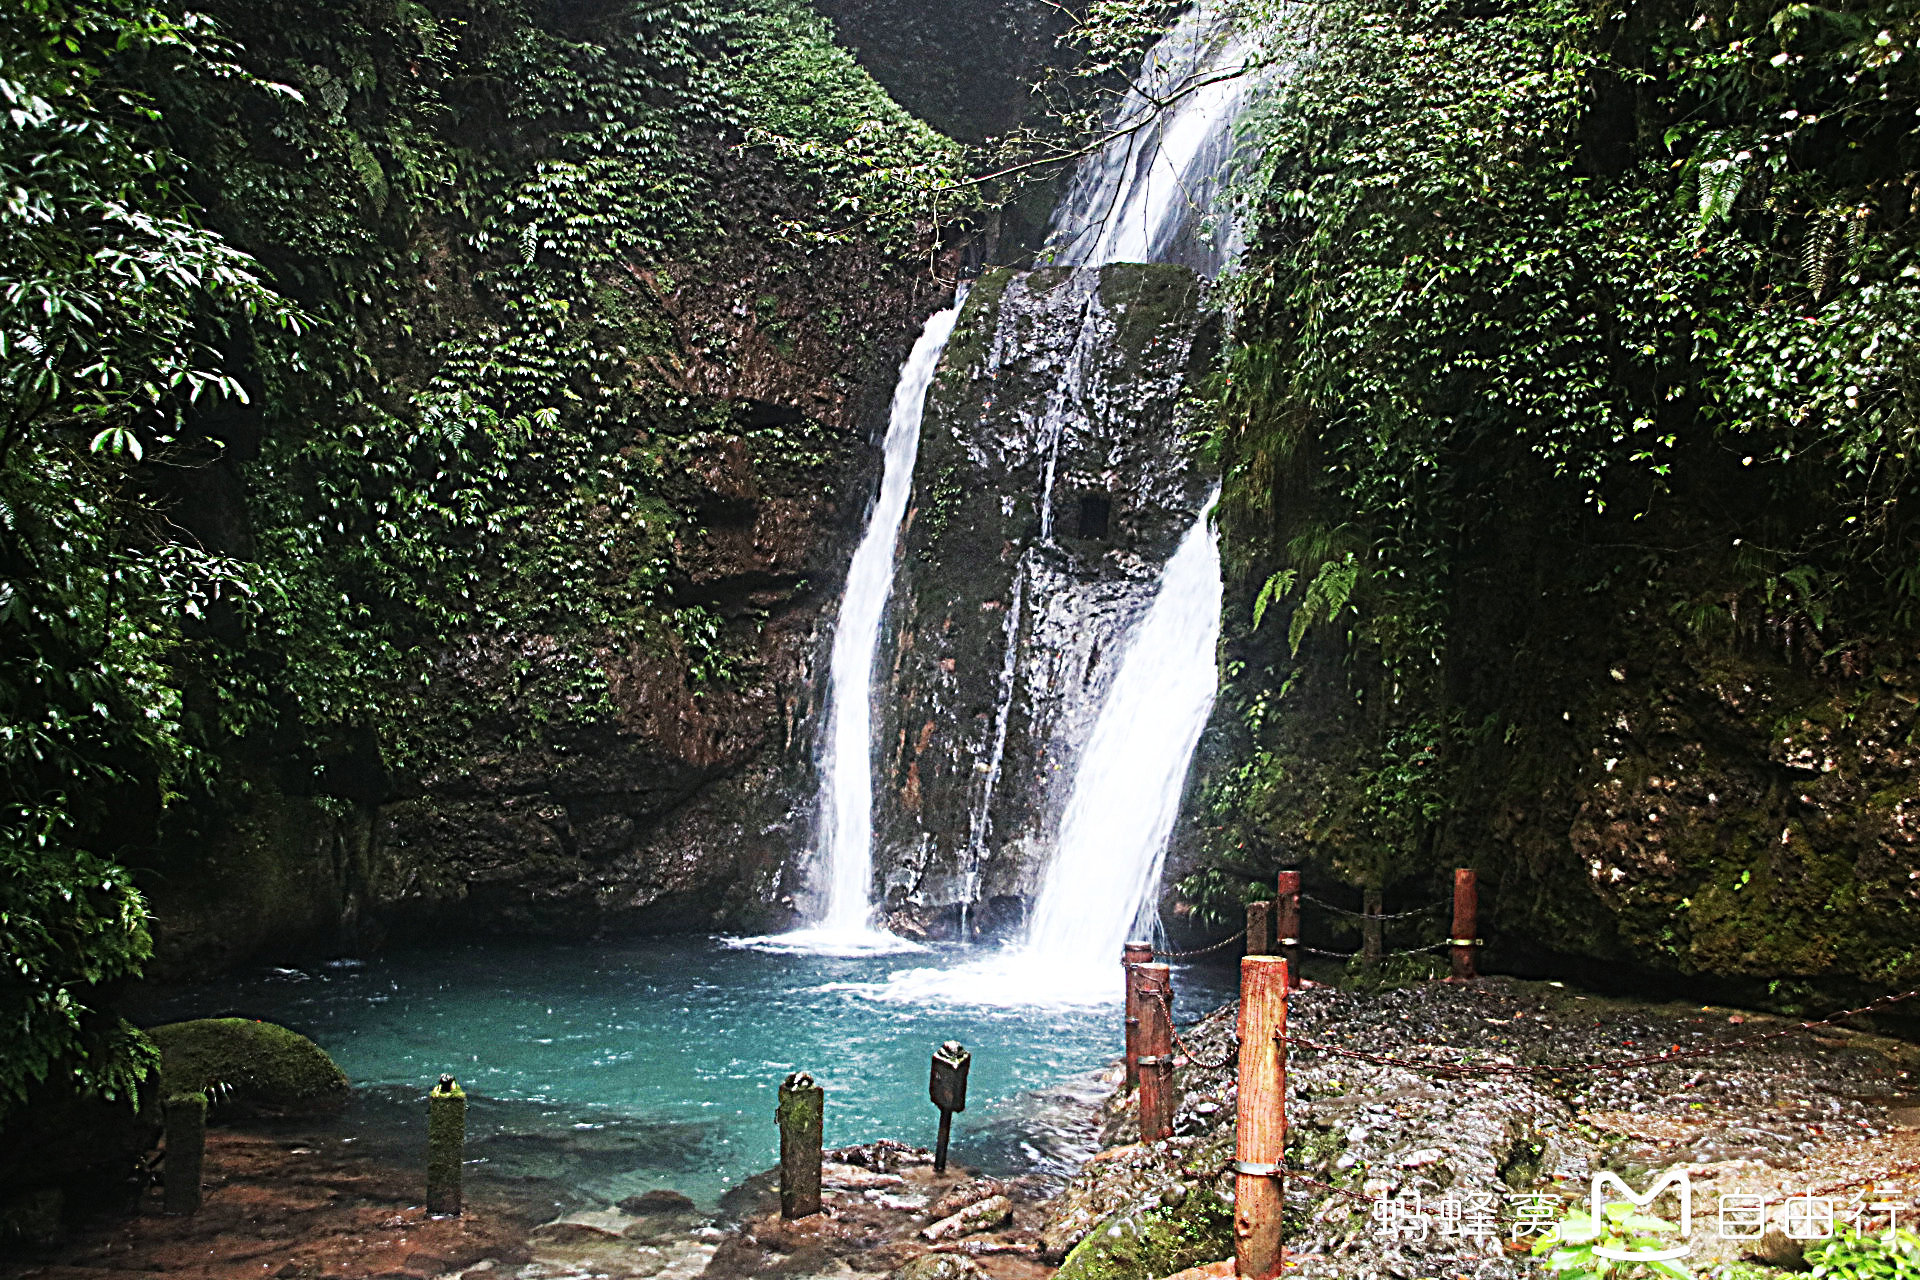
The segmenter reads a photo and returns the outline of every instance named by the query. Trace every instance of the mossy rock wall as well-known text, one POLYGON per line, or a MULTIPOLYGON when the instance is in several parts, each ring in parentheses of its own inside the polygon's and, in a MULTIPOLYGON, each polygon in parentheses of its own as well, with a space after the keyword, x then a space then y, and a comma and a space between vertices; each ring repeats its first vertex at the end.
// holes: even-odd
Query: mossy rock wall
MULTIPOLYGON (((1920 670, 1900 647, 1868 636, 1830 646, 1773 612, 1726 608, 1738 579, 1732 548, 1737 539, 1720 521, 1730 480, 1676 487, 1668 508, 1636 523, 1631 538, 1685 552, 1631 557, 1622 519, 1590 512, 1574 521, 1547 520, 1519 465, 1499 504, 1462 529, 1443 701, 1392 708, 1369 696, 1366 658, 1315 632, 1294 658, 1285 649, 1285 619, 1249 629, 1254 582, 1231 583, 1226 606, 1228 680, 1202 751, 1207 797, 1197 811, 1207 834, 1175 851, 1167 884, 1200 867, 1266 880, 1279 865, 1301 865, 1314 894, 1357 909, 1362 882, 1383 882, 1389 913, 1447 897, 1453 867, 1478 868, 1485 967, 1614 984, 1666 983, 1700 997, 1750 1000, 1810 1013, 1920 981, 1920 670), (1433 798, 1427 816, 1393 829, 1378 819, 1394 795, 1433 798), (1247 710, 1256 696, 1267 701, 1256 730, 1247 710)), ((1359 945, 1327 912, 1308 910, 1308 942, 1348 951, 1359 945)), ((1397 924, 1389 948, 1433 940, 1442 918, 1397 924)))

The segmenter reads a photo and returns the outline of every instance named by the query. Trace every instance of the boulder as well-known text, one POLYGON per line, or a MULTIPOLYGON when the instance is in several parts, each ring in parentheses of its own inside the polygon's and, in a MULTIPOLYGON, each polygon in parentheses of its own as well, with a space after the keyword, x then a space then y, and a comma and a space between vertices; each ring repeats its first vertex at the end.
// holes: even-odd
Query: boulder
POLYGON ((302 1116, 335 1114, 344 1107, 351 1091, 346 1075, 319 1046, 302 1035, 275 1024, 240 1018, 189 1020, 153 1028, 147 1033, 161 1051, 161 1077, 165 1093, 206 1092, 216 1115, 302 1116))
POLYGON ((976 1262, 966 1256, 957 1254, 927 1254, 908 1261, 890 1274, 889 1280, 972 1280, 985 1274, 976 1262))

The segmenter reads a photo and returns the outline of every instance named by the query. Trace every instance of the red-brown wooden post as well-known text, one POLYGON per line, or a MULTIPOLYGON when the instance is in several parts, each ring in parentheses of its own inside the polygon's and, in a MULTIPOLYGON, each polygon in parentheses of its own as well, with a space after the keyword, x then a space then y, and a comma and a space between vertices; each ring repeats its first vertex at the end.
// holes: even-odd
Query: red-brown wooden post
POLYGON ((1452 927, 1450 940, 1452 978, 1461 982, 1476 978, 1474 950, 1478 945, 1477 924, 1477 875, 1473 869, 1461 868, 1455 870, 1452 927))
POLYGON ((1240 1008, 1234 1214, 1235 1274, 1242 1280, 1276 1280, 1284 1269, 1282 1228, 1283 1182, 1286 1136, 1285 1102, 1287 1001, 1291 975, 1285 957, 1250 956, 1243 958, 1240 1008))
POLYGON ((1142 1142, 1151 1142, 1168 1137, 1172 1132, 1173 1096, 1172 1081, 1173 1051, 1170 1015, 1172 997, 1169 965, 1164 964, 1145 964, 1134 967, 1138 976, 1141 1023, 1139 1030, 1139 1108, 1142 1142))
MULTIPOLYGON (((1278 953, 1288 959, 1297 961, 1300 932, 1300 873, 1296 871, 1282 871, 1278 873, 1274 923, 1278 953)), ((1295 989, 1299 987, 1300 979, 1297 962, 1288 966, 1288 979, 1295 989)))
POLYGON ((1138 1087, 1139 1081, 1138 1057, 1140 1052, 1139 1033, 1142 1017, 1138 985, 1137 965, 1152 963, 1153 949, 1149 942, 1133 941, 1123 945, 1123 966, 1126 984, 1123 1009, 1125 1021, 1125 1087, 1130 1091, 1138 1087))
POLYGON ((1267 901, 1246 903, 1245 914, 1246 926, 1244 948, 1244 955, 1272 955, 1275 948, 1273 922, 1274 903, 1267 901))

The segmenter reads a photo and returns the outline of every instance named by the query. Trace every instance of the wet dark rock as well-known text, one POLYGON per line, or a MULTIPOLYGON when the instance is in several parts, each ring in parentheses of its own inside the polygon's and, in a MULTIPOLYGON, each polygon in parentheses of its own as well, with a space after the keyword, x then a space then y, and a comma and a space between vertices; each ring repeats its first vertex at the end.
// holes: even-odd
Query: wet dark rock
POLYGON ((1029 89, 1069 21, 1064 7, 1031 0, 954 0, 932 6, 917 0, 816 0, 816 8, 834 19, 839 36, 854 49, 865 67, 904 105, 950 135, 974 142, 1006 131, 1023 117, 1029 106, 1029 89))
POLYGON ((1181 399, 1211 344, 1201 279, 1181 266, 1121 265, 1101 269, 990 273, 973 289, 930 393, 883 651, 893 655, 877 740, 876 851, 888 907, 911 910, 951 936, 965 911, 969 933, 987 922, 1015 926, 1044 866, 1080 750, 1118 666, 1123 638, 1152 602, 1161 569, 1203 504, 1212 481, 1182 440, 1181 399))
POLYGON ((621 1211, 635 1216, 674 1213, 693 1213, 696 1209, 695 1202, 689 1197, 677 1191, 662 1188, 650 1190, 639 1195, 625 1198, 618 1202, 617 1206, 621 1211))

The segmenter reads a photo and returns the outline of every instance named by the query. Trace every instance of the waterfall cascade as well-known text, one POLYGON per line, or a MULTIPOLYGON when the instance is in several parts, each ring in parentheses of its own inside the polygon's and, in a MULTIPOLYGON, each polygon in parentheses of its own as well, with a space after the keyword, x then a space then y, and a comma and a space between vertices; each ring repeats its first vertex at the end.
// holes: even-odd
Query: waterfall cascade
MULTIPOLYGON (((1159 392, 1126 380, 1137 361, 1112 345, 1122 332, 1142 333, 1117 307, 1154 296, 1148 272, 1184 267, 1212 276, 1238 248, 1233 222, 1220 209, 1245 90, 1245 52, 1229 24, 1203 6, 1186 14, 1149 55, 1132 91, 1110 120, 1111 142, 1084 162, 1055 218, 1047 257, 1073 274, 1037 272, 1004 285, 975 417, 943 407, 936 454, 921 467, 1000 486, 1003 521, 983 520, 933 546, 915 534, 921 556, 1007 564, 1010 582, 978 569, 911 569, 922 616, 902 740, 922 746, 937 734, 976 745, 985 760, 908 751, 892 764, 895 779, 931 764, 951 795, 956 765, 983 770, 956 876, 970 902, 980 883, 978 867, 1013 835, 995 831, 996 782, 1014 767, 1006 733, 1009 696, 1024 698, 1015 737, 1038 782, 1020 791, 1029 808, 1011 814, 1043 872, 1023 941, 976 965, 895 973, 886 995, 1009 1004, 1110 999, 1119 984, 1118 949, 1153 898, 1196 746, 1214 701, 1221 590, 1218 547, 1203 480, 1166 435, 1134 441, 1128 425, 1159 392), (977 708, 984 672, 970 683, 937 673, 985 656, 985 643, 953 638, 959 617, 1016 603, 1005 616, 1004 661, 992 715, 972 710, 972 730, 959 723, 963 709, 977 708), (1107 487, 1119 473, 1132 476, 1125 534, 1106 532, 1107 487), (1047 365, 1056 364, 1043 396, 1008 376, 1047 365), (1031 512, 1038 534, 1020 534, 1015 511, 1031 512), (1078 533, 1062 526, 1076 494, 1080 502, 1078 533), (1181 523, 1156 534, 1153 523, 1177 512, 1181 523), (1076 460, 1068 469, 1061 448, 1070 435, 1076 460), (1178 540, 1156 577, 1152 565, 1178 540), (1168 461, 1140 458, 1143 445, 1168 461), (1035 330, 1043 311, 1057 318, 1035 330)), ((922 774, 910 791, 919 807, 931 774, 922 774)))
POLYGON ((1083 161, 1053 219, 1048 245, 1051 262, 1066 266, 1096 266, 1112 262, 1167 262, 1188 266, 1206 275, 1216 274, 1239 249, 1238 224, 1222 206, 1235 149, 1234 129, 1248 94, 1247 50, 1228 20, 1204 2, 1188 10, 1149 53, 1123 101, 1109 117, 1109 142, 1083 161))
POLYGON ((889 425, 884 441, 883 481, 866 529, 852 559, 831 652, 826 713, 827 731, 818 764, 820 811, 820 858, 826 872, 826 900, 815 925, 779 937, 779 944, 798 949, 851 952, 910 948, 914 945, 871 925, 873 772, 872 679, 883 618, 893 581, 895 549, 912 485, 926 393, 966 298, 963 286, 952 307, 931 316, 902 367, 891 405, 889 425))
MULTIPOLYGON (((1006 610, 990 742, 983 742, 977 803, 967 815, 961 878, 970 904, 992 831, 996 783, 1007 763, 1008 713, 1029 632, 1049 632, 1047 689, 1073 689, 1071 706, 1053 694, 1056 723, 1082 725, 1076 737, 1041 746, 1032 766, 1071 786, 1044 809, 1060 817, 1026 941, 1003 958, 1022 976, 1001 993, 1010 1000, 1104 997, 1117 971, 1112 958, 1157 882, 1194 748, 1213 701, 1220 592, 1218 555, 1208 498, 1148 595, 1148 563, 1126 570, 1131 586, 1095 589, 1101 630, 1063 647, 1057 641, 1092 620, 1054 616, 1087 604, 1086 586, 1072 587, 1071 552, 1056 538, 1055 509, 1063 438, 1131 417, 1126 406, 1098 403, 1115 326, 1102 267, 1121 262, 1178 264, 1211 276, 1236 248, 1233 221, 1219 209, 1233 150, 1234 124, 1245 96, 1242 48, 1229 24, 1202 0, 1150 51, 1129 93, 1109 120, 1110 141, 1084 161, 1055 217, 1045 257, 1077 271, 1062 298, 1075 312, 1062 368, 1032 429, 1044 461, 1032 499, 1002 498, 1004 515, 1029 499, 1038 521, 1039 539, 1022 554, 1008 597, 977 597, 973 610, 1006 610), (1084 661, 1071 676, 1060 660, 1084 652, 1084 661)), ((913 946, 872 926, 876 771, 902 776, 901 795, 917 798, 921 785, 913 763, 884 760, 875 743, 873 678, 883 619, 894 588, 896 549, 914 479, 927 391, 958 317, 960 302, 930 320, 904 367, 894 395, 880 495, 851 565, 832 647, 824 738, 819 757, 819 849, 825 884, 824 905, 808 928, 757 944, 854 953, 913 946)), ((1183 470, 1153 502, 1162 512, 1194 511, 1196 477, 1183 470)), ((917 752, 958 708, 949 705, 911 735, 917 752)), ((995 330, 995 367, 1005 335, 995 330)))
POLYGON ((1144 905, 1151 900, 1180 805, 1191 758, 1212 707, 1217 685, 1215 658, 1222 602, 1221 566, 1210 498, 1163 572, 1153 605, 1129 638, 1116 675, 1076 769, 1070 797, 1031 922, 1023 957, 1050 992, 1105 994, 1115 986, 1119 952, 1144 905))

